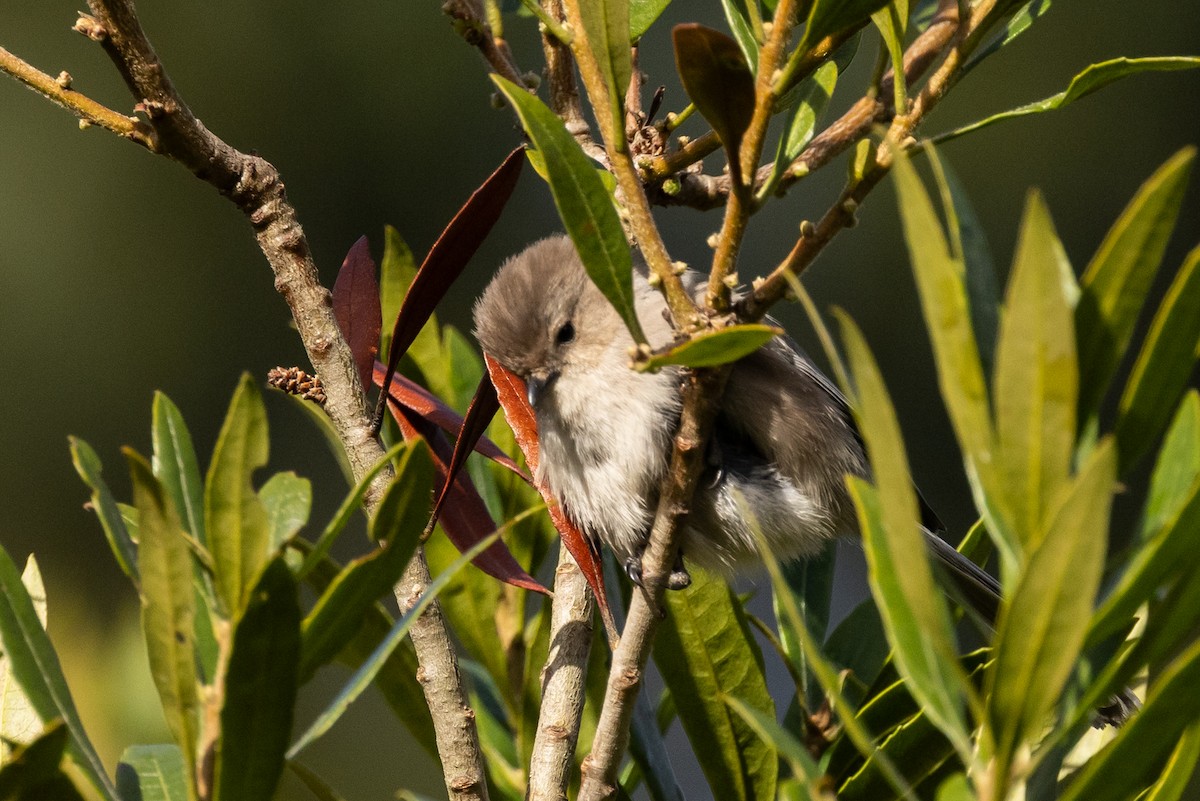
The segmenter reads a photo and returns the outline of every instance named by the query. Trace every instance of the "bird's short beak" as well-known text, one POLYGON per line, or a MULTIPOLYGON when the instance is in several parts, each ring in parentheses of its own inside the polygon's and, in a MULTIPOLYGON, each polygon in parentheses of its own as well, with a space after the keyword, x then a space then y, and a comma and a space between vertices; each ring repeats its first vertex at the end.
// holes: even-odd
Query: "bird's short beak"
POLYGON ((525 380, 527 392, 527 398, 531 407, 537 407, 539 400, 558 377, 558 372, 550 371, 538 371, 530 374, 525 380))

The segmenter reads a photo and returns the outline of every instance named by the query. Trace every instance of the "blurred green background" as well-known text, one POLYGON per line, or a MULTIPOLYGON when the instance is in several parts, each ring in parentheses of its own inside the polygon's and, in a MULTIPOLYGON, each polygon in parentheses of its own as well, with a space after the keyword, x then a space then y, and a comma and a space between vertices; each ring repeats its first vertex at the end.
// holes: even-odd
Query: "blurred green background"
MULTIPOLYGON (((98 449, 118 497, 128 497, 119 446, 148 451, 152 391, 162 389, 183 409, 205 461, 239 372, 261 376, 275 364, 306 366, 302 349, 245 220, 228 202, 180 168, 97 129, 78 131, 74 118, 8 79, 0 82, 0 363, 8 388, 0 427, 0 541, 18 562, 36 551, 50 596, 50 629, 83 712, 110 766, 126 744, 163 736, 136 631, 137 599, 115 566, 70 463, 65 437, 78 434, 98 449)), ((281 170, 328 285, 348 247, 365 232, 379 257, 384 224, 395 225, 420 257, 458 206, 519 138, 509 112, 492 109, 481 60, 453 32, 435 2, 210 2, 140 4, 143 22, 180 91, 207 125, 234 146, 263 154, 281 170)), ((1135 188, 1176 149, 1200 141, 1200 71, 1138 76, 1057 112, 999 125, 943 149, 972 195, 1001 270, 1009 261, 1025 194, 1033 185, 1043 190, 1072 261, 1080 270, 1135 188)), ((821 306, 844 305, 865 327, 899 406, 919 482, 956 533, 970 523, 971 511, 957 453, 939 403, 889 184, 870 197, 857 228, 840 237, 805 278, 821 306)), ((1057 92, 1086 64, 1121 55, 1175 55, 1200 53, 1200 3, 1169 0, 1060 2, 1036 26, 960 84, 923 129, 933 133, 1057 92)), ((309 762, 351 799, 383 799, 399 784, 440 795, 440 781, 429 758, 400 744, 404 734, 389 716, 367 702, 333 732, 336 746, 313 752, 309 762), (365 776, 357 753, 372 761, 365 776)), ((71 72, 75 88, 119 110, 132 108, 130 97, 98 46, 71 32, 77 1, 9 2, 0 8, 0 44, 49 73, 71 72)), ((529 170, 509 208, 441 314, 467 328, 471 301, 500 259, 559 227, 548 193, 529 170)), ((743 278, 768 269, 787 252, 801 218, 819 216, 842 183, 840 162, 810 179, 754 221, 742 264, 743 278)), ((327 451, 306 422, 276 397, 269 397, 274 469, 294 469, 316 483, 318 522, 328 516, 344 488, 327 451)), ((703 267, 719 214, 674 209, 660 214, 673 257, 703 267)), ((666 83, 668 110, 684 105, 669 53, 669 25, 700 5, 678 2, 644 40, 643 63, 651 87, 666 83)), ((1200 239, 1200 192, 1192 186, 1166 262, 1169 272, 1200 239)), ((512 17, 507 32, 524 69, 541 68, 533 22, 512 17)), ((870 37, 830 111, 849 104, 874 55, 870 37)), ((309 716, 340 675, 307 692, 309 716)), ((803 343, 812 341, 792 309, 781 315, 803 343)), ((723 27, 715 2, 697 19, 723 27)))

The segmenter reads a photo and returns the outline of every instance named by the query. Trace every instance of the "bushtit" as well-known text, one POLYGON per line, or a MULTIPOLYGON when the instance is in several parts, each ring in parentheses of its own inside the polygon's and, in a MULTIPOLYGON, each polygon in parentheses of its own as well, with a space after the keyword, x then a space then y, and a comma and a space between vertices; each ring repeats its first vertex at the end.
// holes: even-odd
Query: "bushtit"
MULTIPOLYGON (((569 238, 561 236, 536 242, 502 266, 474 309, 475 333, 484 351, 524 379, 538 425, 540 457, 537 475, 582 530, 609 545, 636 582, 680 410, 680 370, 638 372, 630 368, 631 337, 617 313, 589 279, 569 238)), ((845 399, 790 339, 779 337, 733 365, 709 447, 707 471, 701 477, 681 537, 681 551, 686 563, 727 575, 740 568, 761 564, 752 524, 758 527, 776 558, 787 560, 815 556, 833 537, 858 535, 856 514, 844 481, 845 474, 869 475, 863 447, 845 399)), ((923 519, 930 551, 949 571, 957 590, 984 617, 994 621, 1000 590, 995 580, 929 531, 941 526, 922 501, 923 519)), ((637 314, 652 348, 667 345, 673 338, 662 295, 635 269, 634 290, 637 314)), ((685 587, 690 580, 682 564, 677 564, 668 586, 685 587)), ((684 282, 698 288, 699 276, 691 273, 684 282)))

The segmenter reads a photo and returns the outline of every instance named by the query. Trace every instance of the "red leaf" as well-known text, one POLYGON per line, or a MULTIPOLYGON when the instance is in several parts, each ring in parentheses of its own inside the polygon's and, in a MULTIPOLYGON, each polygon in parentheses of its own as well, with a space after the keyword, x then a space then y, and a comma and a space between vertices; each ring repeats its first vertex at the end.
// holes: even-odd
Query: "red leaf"
MULTIPOLYGON (((390 400, 405 407, 447 433, 458 434, 463 424, 463 418, 432 393, 404 376, 397 374, 392 377, 388 395, 390 400)), ((485 457, 507 468, 532 485, 532 479, 506 454, 487 437, 479 437, 473 448, 485 457)), ((375 384, 381 387, 387 369, 380 362, 374 362, 373 378, 375 384)))
POLYGON ((332 295, 332 305, 338 325, 352 352, 362 387, 370 387, 372 369, 378 350, 381 321, 379 289, 376 277, 376 266, 370 256, 367 238, 363 236, 358 239, 347 254, 334 285, 332 295))
POLYGON ((496 391, 488 376, 482 376, 468 409, 455 442, 454 450, 448 468, 447 477, 443 484, 432 513, 430 527, 437 519, 453 482, 464 464, 468 455, 480 440, 489 423, 494 417, 499 408, 496 391))
MULTIPOLYGON (((500 404, 530 469, 535 475, 539 456, 536 417, 528 402, 524 381, 485 353, 485 362, 500 404)), ((589 540, 568 517, 562 508, 543 486, 538 483, 537 488, 546 502, 551 519, 568 550, 579 566, 595 597, 611 644, 618 640, 615 622, 607 602, 602 567, 589 540)))
POLYGON ((499 217, 514 189, 524 163, 523 146, 511 151, 502 164, 471 196, 443 231, 427 255, 408 289, 394 325, 385 378, 381 385, 389 385, 401 355, 406 352, 442 297, 461 273, 499 217))
MULTIPOLYGON (((460 473, 450 485, 447 503, 441 514, 441 525, 447 536, 460 551, 465 551, 494 531, 496 527, 484 502, 466 475, 460 473)), ((445 484, 449 463, 452 458, 451 448, 444 434, 431 422, 389 399, 388 406, 406 441, 421 437, 429 445, 440 483, 445 484)), ((498 541, 486 549, 473 561, 474 565, 493 577, 517 587, 550 595, 549 591, 532 577, 522 568, 502 541, 498 541)))

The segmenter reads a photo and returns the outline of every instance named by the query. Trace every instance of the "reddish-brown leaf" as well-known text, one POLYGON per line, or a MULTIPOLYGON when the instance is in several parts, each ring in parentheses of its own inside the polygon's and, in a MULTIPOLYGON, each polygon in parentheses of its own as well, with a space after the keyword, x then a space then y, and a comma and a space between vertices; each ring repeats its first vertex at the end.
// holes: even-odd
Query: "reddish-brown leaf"
POLYGON ((497 220, 513 191, 525 160, 522 147, 511 152, 499 168, 476 190, 443 231, 427 255, 407 291, 394 325, 383 386, 389 384, 401 355, 405 353, 446 292, 463 270, 497 220))
MULTIPOLYGON (((447 501, 441 515, 441 525, 447 536, 460 551, 465 551, 494 531, 496 527, 484 502, 466 475, 461 473, 449 485, 447 501)), ((389 399, 388 408, 398 425, 405 440, 423 437, 430 447, 439 481, 444 486, 453 454, 449 442, 442 431, 430 421, 389 399)), ((492 577, 521 588, 549 595, 549 591, 532 577, 522 568, 502 541, 498 540, 477 557, 472 563, 492 577)))
POLYGON ((430 529, 437 519, 454 481, 470 453, 481 439, 485 430, 499 409, 496 390, 489 377, 485 375, 481 379, 463 420, 448 467, 447 476, 438 495, 430 520, 430 529))
POLYGON ((377 354, 381 324, 379 290, 376 274, 376 266, 371 257, 366 236, 362 236, 354 244, 345 257, 332 291, 332 303, 337 323, 352 352, 362 386, 366 388, 370 386, 373 365, 377 354))
MULTIPOLYGON (((488 374, 495 388, 498 401, 532 472, 536 475, 539 454, 537 434, 536 417, 528 402, 524 381, 488 355, 484 354, 488 374)), ((605 593, 602 567, 588 539, 568 517, 562 508, 543 486, 536 484, 546 502, 551 519, 560 534, 563 543, 579 566, 596 599, 610 642, 614 644, 619 636, 605 593)))

